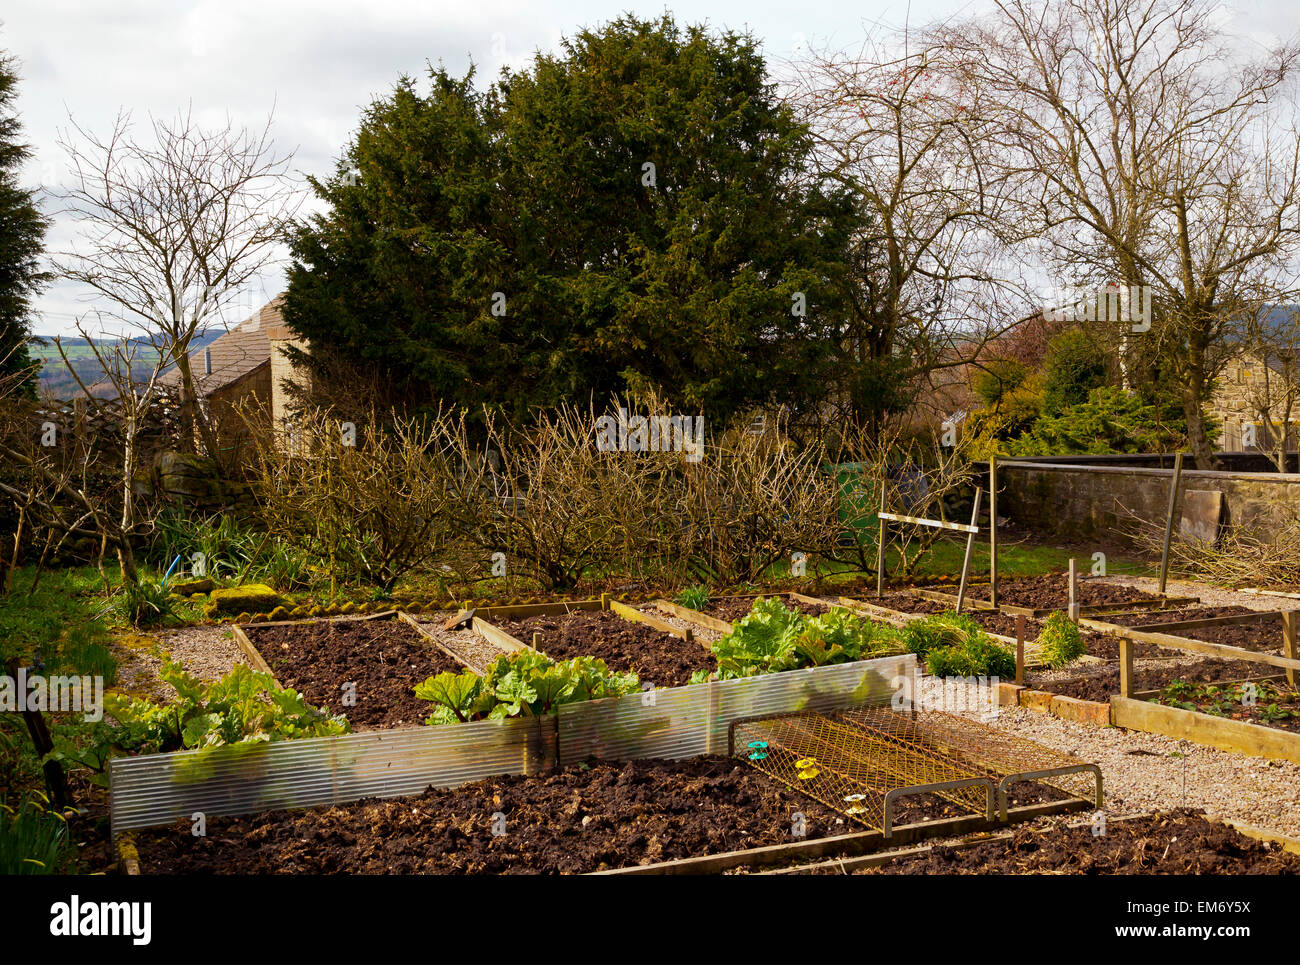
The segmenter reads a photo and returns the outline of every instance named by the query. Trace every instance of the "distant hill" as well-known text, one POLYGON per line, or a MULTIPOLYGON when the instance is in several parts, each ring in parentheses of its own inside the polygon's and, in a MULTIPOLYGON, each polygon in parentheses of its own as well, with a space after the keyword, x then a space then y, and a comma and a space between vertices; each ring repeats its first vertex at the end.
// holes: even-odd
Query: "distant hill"
MULTIPOLYGON (((81 394, 81 388, 66 366, 51 336, 29 343, 29 349, 34 360, 42 362, 38 392, 59 399, 71 399, 81 394)), ((63 337, 62 344, 69 363, 88 388, 104 381, 104 375, 92 349, 92 344, 110 346, 119 340, 109 338, 91 340, 83 337, 63 337)), ((132 375, 144 378, 149 374, 156 360, 156 352, 146 339, 127 340, 135 344, 136 357, 132 375)), ((219 328, 194 339, 191 350, 204 347, 225 332, 219 328)))

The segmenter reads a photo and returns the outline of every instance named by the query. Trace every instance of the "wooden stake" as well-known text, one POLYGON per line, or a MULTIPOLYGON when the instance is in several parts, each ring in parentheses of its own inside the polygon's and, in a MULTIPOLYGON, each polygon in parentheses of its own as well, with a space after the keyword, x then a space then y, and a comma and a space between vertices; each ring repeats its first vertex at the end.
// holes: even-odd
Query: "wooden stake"
POLYGON ((1132 695, 1134 688, 1133 642, 1122 636, 1119 640, 1120 684, 1120 693, 1122 697, 1128 698, 1132 695))
POLYGON ((1016 617, 1016 676, 1015 681, 1018 686, 1024 686, 1024 650, 1026 631, 1026 617, 1019 613, 1016 617))
POLYGON ((1173 474, 1169 494, 1167 518, 1163 546, 1158 592, 1163 595, 1166 591, 1170 549, 1181 478, 1183 459, 1183 453, 1176 453, 1173 474))
POLYGON ((1068 576, 1069 586, 1068 593, 1069 605, 1068 612, 1070 620, 1077 624, 1080 614, 1080 607, 1078 603, 1077 580, 1077 561, 1072 556, 1069 560, 1069 572, 1068 576))
MULTIPOLYGON (((1298 658, 1297 649, 1297 628, 1299 611, 1292 610, 1282 613, 1283 629, 1283 656, 1293 660, 1298 658)), ((1288 684, 1293 690, 1296 686, 1296 670, 1289 666, 1286 670, 1286 677, 1288 684)))
MULTIPOLYGON (((974 539, 976 534, 972 532, 968 534, 967 538, 956 609, 956 613, 961 613, 967 584, 974 539)), ((973 510, 971 520, 971 527, 977 526, 982 494, 981 488, 977 487, 975 491, 973 510)))
POLYGON ((990 520, 989 527, 990 576, 990 603, 996 608, 998 604, 997 547, 997 455, 992 455, 989 461, 989 490, 990 494, 989 507, 990 520))
POLYGON ((877 567, 877 598, 881 598, 883 594, 883 586, 885 566, 886 522, 882 515, 886 510, 886 491, 884 478, 880 482, 880 502, 878 518, 879 527, 878 536, 877 567))

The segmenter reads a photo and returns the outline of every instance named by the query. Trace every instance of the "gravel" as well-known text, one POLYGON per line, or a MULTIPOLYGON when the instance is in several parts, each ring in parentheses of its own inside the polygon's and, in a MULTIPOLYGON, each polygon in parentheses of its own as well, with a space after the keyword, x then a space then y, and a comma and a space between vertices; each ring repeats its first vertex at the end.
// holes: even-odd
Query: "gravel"
MULTIPOLYGON (((1074 722, 1017 707, 1000 707, 992 719, 970 714, 988 725, 1038 742, 1102 768, 1106 813, 1137 813, 1183 806, 1201 809, 1214 816, 1289 835, 1300 835, 1300 765, 1218 750, 1195 743, 1113 727, 1100 727, 1074 722)), ((921 694, 934 693, 935 678, 924 677, 921 694)))
POLYGON ((490 664, 503 655, 503 651, 481 636, 468 629, 449 631, 442 629, 442 623, 446 622, 445 618, 438 621, 420 621, 418 625, 445 647, 461 657, 473 669, 479 673, 485 672, 490 664))

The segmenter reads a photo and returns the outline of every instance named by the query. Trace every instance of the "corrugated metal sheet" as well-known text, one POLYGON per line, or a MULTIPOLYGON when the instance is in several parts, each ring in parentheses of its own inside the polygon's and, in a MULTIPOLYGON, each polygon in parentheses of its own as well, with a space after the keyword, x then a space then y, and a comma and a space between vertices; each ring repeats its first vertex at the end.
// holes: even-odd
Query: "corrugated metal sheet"
POLYGON ((856 705, 886 703, 900 690, 903 678, 916 676, 917 668, 914 655, 908 654, 845 664, 661 690, 559 707, 559 758, 562 765, 593 757, 623 760, 642 758, 680 759, 706 753, 726 753, 729 723, 739 718, 806 710, 832 710, 856 705))
POLYGON ((428 786, 449 787, 493 776, 525 773, 540 760, 558 728, 558 758, 561 765, 594 756, 612 759, 654 758, 679 759, 705 753, 726 753, 728 725, 736 718, 800 710, 826 710, 888 701, 901 685, 899 678, 916 675, 915 657, 904 655, 841 665, 655 691, 606 700, 560 706, 559 716, 368 732, 343 736, 243 745, 114 759, 110 765, 110 814, 113 833, 169 824, 201 812, 207 816, 233 815, 419 794, 428 786))
POLYGON ((114 759, 110 765, 110 815, 113 832, 165 825, 200 812, 212 816, 351 802, 368 797, 395 797, 420 793, 429 786, 448 787, 493 776, 524 773, 526 753, 536 753, 540 728, 550 723, 534 718, 368 732, 341 736, 243 745, 114 759))

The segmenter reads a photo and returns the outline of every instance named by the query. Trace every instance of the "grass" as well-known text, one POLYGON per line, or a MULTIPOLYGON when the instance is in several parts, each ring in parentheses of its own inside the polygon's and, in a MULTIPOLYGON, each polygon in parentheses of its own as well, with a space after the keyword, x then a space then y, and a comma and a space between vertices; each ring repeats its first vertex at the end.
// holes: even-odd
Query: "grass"
POLYGON ((13 591, 0 598, 0 665, 14 658, 25 661, 40 659, 49 674, 86 674, 104 676, 109 684, 116 678, 116 663, 108 647, 114 620, 99 574, 92 566, 43 572, 34 592, 30 590, 35 573, 34 567, 21 568, 15 575, 13 591))

